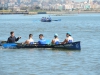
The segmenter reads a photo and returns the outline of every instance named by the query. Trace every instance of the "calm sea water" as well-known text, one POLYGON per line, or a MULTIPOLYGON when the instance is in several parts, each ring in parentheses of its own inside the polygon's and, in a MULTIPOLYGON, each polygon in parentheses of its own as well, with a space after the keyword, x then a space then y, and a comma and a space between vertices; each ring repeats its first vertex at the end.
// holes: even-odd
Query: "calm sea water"
POLYGON ((2 47, 0 47, 0 75, 100 75, 100 14, 73 14, 75 15, 58 16, 50 15, 52 19, 54 20, 59 19, 61 19, 61 21, 53 21, 49 23, 46 23, 40 22, 41 17, 48 17, 49 15, 0 15, 0 40, 7 40, 7 39, 10 35, 10 31, 14 31, 16 37, 21 36, 22 38, 17 42, 24 42, 27 38, 28 40, 28 36, 31 32, 34 36, 34 40, 37 41, 39 40, 38 35, 41 33, 45 35, 43 36, 47 39, 48 39, 52 40, 53 38, 54 33, 58 33, 61 42, 62 41, 64 40, 66 36, 65 37, 66 32, 71 32, 74 39, 74 41, 81 41, 81 51, 77 51, 61 50, 43 49, 2 49, 2 47))

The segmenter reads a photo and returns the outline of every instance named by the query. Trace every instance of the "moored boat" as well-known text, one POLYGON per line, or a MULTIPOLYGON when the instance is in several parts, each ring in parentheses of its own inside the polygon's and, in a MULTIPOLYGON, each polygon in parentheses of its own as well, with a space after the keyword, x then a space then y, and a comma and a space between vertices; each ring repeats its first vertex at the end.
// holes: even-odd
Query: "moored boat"
POLYGON ((28 44, 15 43, 6 43, 2 45, 4 48, 55 48, 60 49, 73 50, 81 50, 81 48, 80 41, 79 41, 77 42, 76 42, 64 44, 53 45, 47 44, 42 45, 34 44, 26 45, 28 44))

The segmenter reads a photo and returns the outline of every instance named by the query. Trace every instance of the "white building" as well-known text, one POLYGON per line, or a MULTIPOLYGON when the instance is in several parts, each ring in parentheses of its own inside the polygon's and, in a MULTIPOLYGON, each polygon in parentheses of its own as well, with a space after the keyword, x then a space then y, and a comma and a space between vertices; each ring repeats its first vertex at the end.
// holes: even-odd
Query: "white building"
POLYGON ((30 3, 32 1, 30 0, 20 0, 20 2, 25 3, 30 3))
POLYGON ((8 7, 11 7, 15 5, 15 3, 8 3, 8 7))
POLYGON ((73 7, 74 6, 70 4, 66 4, 65 6, 65 10, 71 10, 73 7))
POLYGON ((88 0, 88 2, 90 5, 93 1, 94 0, 88 0))

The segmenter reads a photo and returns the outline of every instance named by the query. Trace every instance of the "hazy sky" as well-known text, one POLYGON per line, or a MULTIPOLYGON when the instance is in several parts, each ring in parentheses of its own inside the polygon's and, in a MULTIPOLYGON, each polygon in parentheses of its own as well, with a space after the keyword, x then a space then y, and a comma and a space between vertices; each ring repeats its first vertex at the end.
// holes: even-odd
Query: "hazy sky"
MULTIPOLYGON (((87 1, 89 0, 71 0, 77 2, 87 1)), ((100 0, 96 0, 99 1, 100 1, 100 0)), ((93 0, 93 1, 94 1, 95 0, 93 0)))
POLYGON ((71 0, 77 2, 87 1, 88 0, 71 0))

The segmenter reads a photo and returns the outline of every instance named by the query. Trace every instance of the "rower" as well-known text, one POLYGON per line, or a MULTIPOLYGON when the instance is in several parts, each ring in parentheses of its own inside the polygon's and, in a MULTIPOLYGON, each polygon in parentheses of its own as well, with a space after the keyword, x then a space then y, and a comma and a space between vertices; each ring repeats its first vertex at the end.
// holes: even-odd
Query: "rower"
POLYGON ((71 33, 69 32, 66 33, 66 38, 62 43, 62 44, 71 43, 73 42, 73 38, 71 37, 71 33))
POLYGON ((11 31, 10 34, 11 36, 8 38, 7 43, 14 43, 18 41, 21 37, 16 38, 14 35, 14 31, 11 31))
POLYGON ((24 44, 34 44, 34 40, 32 38, 33 35, 31 34, 29 34, 29 39, 24 42, 24 44))
POLYGON ((54 39, 52 40, 52 44, 57 44, 55 45, 60 44, 58 37, 58 34, 54 34, 54 39))
POLYGON ((44 17, 42 17, 41 21, 45 20, 44 19, 44 17))
POLYGON ((40 40, 38 42, 39 45, 47 44, 45 39, 44 38, 43 34, 40 34, 39 37, 40 40))

